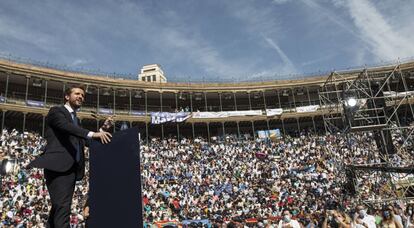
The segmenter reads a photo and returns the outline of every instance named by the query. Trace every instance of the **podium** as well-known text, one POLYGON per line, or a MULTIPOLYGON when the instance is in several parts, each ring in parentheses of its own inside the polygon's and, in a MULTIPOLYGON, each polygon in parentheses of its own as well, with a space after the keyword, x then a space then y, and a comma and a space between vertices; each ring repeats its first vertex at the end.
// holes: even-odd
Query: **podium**
POLYGON ((90 215, 87 222, 87 227, 92 228, 101 228, 126 227, 130 228, 137 227, 143 227, 142 210, 141 183, 138 130, 136 127, 114 133, 110 144, 103 144, 99 141, 92 141, 90 145, 90 172, 89 201, 90 215))

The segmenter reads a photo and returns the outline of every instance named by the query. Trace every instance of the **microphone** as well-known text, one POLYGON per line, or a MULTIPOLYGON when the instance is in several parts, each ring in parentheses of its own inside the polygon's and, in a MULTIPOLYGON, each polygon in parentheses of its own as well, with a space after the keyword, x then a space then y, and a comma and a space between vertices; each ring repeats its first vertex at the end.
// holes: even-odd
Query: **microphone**
POLYGON ((96 119, 103 119, 103 116, 99 114, 95 111, 91 111, 91 116, 96 119))

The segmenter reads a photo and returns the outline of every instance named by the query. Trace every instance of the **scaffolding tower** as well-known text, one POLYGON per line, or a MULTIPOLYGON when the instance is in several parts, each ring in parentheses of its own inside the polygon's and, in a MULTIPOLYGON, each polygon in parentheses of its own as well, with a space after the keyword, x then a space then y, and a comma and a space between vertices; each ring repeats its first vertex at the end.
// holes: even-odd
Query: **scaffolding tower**
POLYGON ((344 156, 336 157, 337 165, 336 169, 338 180, 356 200, 368 203, 381 203, 398 200, 407 200, 414 196, 414 142, 413 138, 414 132, 414 72, 400 68, 402 64, 398 63, 383 70, 373 69, 364 69, 358 72, 339 72, 333 71, 319 91, 320 105, 323 111, 323 119, 327 134, 340 134, 346 141, 345 148, 336 148, 340 150, 350 151, 350 156, 344 156), (362 142, 361 138, 375 140, 376 148, 364 152, 362 144, 368 145, 373 142, 362 142), (361 153, 366 153, 365 159, 361 159, 361 153))

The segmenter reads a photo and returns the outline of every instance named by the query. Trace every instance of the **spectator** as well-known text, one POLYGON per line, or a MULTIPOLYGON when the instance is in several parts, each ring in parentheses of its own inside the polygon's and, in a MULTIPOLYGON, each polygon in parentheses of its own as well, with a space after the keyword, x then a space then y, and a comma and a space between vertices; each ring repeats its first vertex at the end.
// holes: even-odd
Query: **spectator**
POLYGON ((351 227, 351 219, 345 213, 337 211, 338 210, 327 210, 325 216, 322 226, 322 228, 326 228, 331 227, 336 228, 334 227, 347 228, 351 227))
POLYGON ((394 215, 394 214, 392 206, 391 206, 384 208, 382 212, 382 220, 380 226, 381 227, 397 228, 401 228, 403 227, 401 223, 398 221, 394 215))
POLYGON ((318 227, 317 225, 317 221, 315 220, 311 214, 307 214, 303 220, 304 227, 307 228, 314 228, 318 227))
POLYGON ((367 211, 363 205, 359 205, 356 207, 356 211, 354 215, 354 221, 355 227, 361 228, 363 227, 370 228, 374 228, 376 227, 375 218, 374 216, 367 214, 367 211))
POLYGON ((278 228, 299 228, 301 227, 300 223, 296 220, 292 219, 292 216, 289 210, 285 209, 282 214, 283 216, 282 220, 279 223, 278 228))

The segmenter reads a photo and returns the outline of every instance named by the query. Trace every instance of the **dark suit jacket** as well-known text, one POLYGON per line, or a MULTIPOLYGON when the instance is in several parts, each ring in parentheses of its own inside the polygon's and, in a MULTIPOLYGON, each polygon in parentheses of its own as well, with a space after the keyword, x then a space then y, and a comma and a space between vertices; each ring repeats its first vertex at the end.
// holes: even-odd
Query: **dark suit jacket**
POLYGON ((29 164, 28 168, 33 167, 42 168, 58 172, 65 172, 72 168, 76 161, 76 146, 80 144, 80 160, 76 165, 76 179, 79 180, 83 178, 85 170, 84 151, 85 142, 86 142, 89 131, 80 127, 80 122, 77 127, 72 121, 72 117, 68 110, 63 105, 52 107, 49 111, 46 120, 47 125, 45 136, 47 143, 43 154, 42 154, 29 164))

